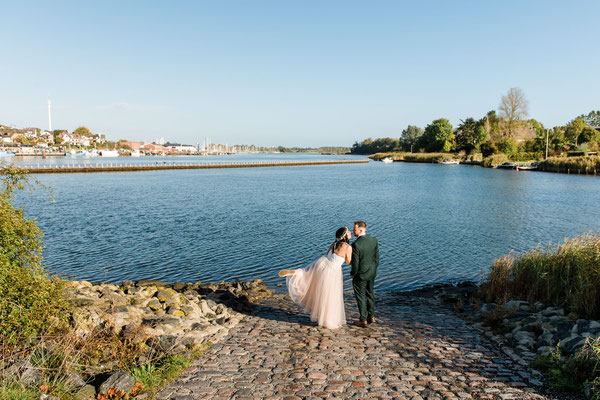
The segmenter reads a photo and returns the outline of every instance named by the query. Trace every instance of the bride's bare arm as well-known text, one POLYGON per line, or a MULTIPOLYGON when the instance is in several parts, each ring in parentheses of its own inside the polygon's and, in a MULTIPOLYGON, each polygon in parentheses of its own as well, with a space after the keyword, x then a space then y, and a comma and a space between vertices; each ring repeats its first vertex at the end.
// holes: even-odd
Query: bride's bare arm
POLYGON ((351 246, 347 244, 345 250, 345 261, 347 265, 351 265, 352 257, 352 248, 351 246))

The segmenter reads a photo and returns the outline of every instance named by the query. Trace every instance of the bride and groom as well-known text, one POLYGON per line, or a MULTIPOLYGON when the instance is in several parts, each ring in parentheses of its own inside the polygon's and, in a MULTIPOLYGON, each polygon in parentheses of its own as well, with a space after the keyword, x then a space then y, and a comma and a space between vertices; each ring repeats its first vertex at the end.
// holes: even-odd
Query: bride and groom
POLYGON ((359 321, 353 324, 362 328, 375 322, 374 313, 375 312, 373 287, 379 260, 379 252, 377 239, 366 234, 366 222, 358 221, 354 224, 353 233, 357 238, 350 246, 351 232, 346 226, 336 230, 336 238, 329 248, 325 256, 321 257, 306 268, 293 270, 283 270, 279 272, 279 276, 285 276, 289 293, 294 302, 303 307, 305 312, 310 313, 311 320, 326 328, 333 329, 346 325, 346 321, 343 296, 343 287, 342 266, 344 262, 351 267, 352 284, 359 311, 359 321))

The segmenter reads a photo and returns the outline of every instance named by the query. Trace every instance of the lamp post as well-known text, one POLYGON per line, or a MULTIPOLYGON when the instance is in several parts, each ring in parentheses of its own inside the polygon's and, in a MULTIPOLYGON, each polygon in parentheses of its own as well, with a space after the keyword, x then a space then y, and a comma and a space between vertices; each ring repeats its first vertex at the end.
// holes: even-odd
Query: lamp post
POLYGON ((548 144, 549 132, 549 128, 547 128, 546 145, 545 161, 548 157, 548 144))

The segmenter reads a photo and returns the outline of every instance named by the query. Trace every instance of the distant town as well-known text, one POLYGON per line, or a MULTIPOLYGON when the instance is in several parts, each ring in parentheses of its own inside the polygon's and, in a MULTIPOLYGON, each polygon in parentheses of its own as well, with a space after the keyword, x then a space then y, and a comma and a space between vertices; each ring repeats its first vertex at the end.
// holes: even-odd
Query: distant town
POLYGON ((213 143, 206 137, 202 143, 192 144, 173 143, 161 138, 149 143, 138 141, 121 140, 113 141, 107 140, 105 134, 91 132, 87 127, 81 126, 71 132, 67 130, 44 130, 33 127, 17 128, 0 124, 0 156, 65 156, 69 155, 80 156, 141 156, 174 155, 220 155, 246 153, 315 152, 321 152, 334 154, 347 153, 350 149, 346 147, 304 148, 266 147, 252 145, 231 145, 213 143))

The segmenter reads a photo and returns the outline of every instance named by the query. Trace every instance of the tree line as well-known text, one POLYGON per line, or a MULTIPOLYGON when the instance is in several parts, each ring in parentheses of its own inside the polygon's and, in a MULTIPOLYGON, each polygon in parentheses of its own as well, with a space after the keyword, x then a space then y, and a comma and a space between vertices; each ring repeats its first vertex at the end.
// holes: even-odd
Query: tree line
POLYGON ((498 112, 491 110, 479 119, 470 117, 463 120, 456 128, 445 118, 436 119, 424 128, 412 125, 403 130, 399 138, 366 139, 360 142, 355 142, 351 149, 352 154, 369 154, 400 151, 409 152, 453 152, 466 155, 480 153, 483 157, 503 153, 509 155, 520 153, 543 153, 546 148, 546 139, 548 135, 548 148, 550 156, 576 150, 581 152, 598 151, 600 144, 600 111, 593 111, 575 118, 565 125, 547 128, 540 122, 533 119, 525 119, 528 115, 528 102, 520 88, 512 88, 502 97, 498 112))

